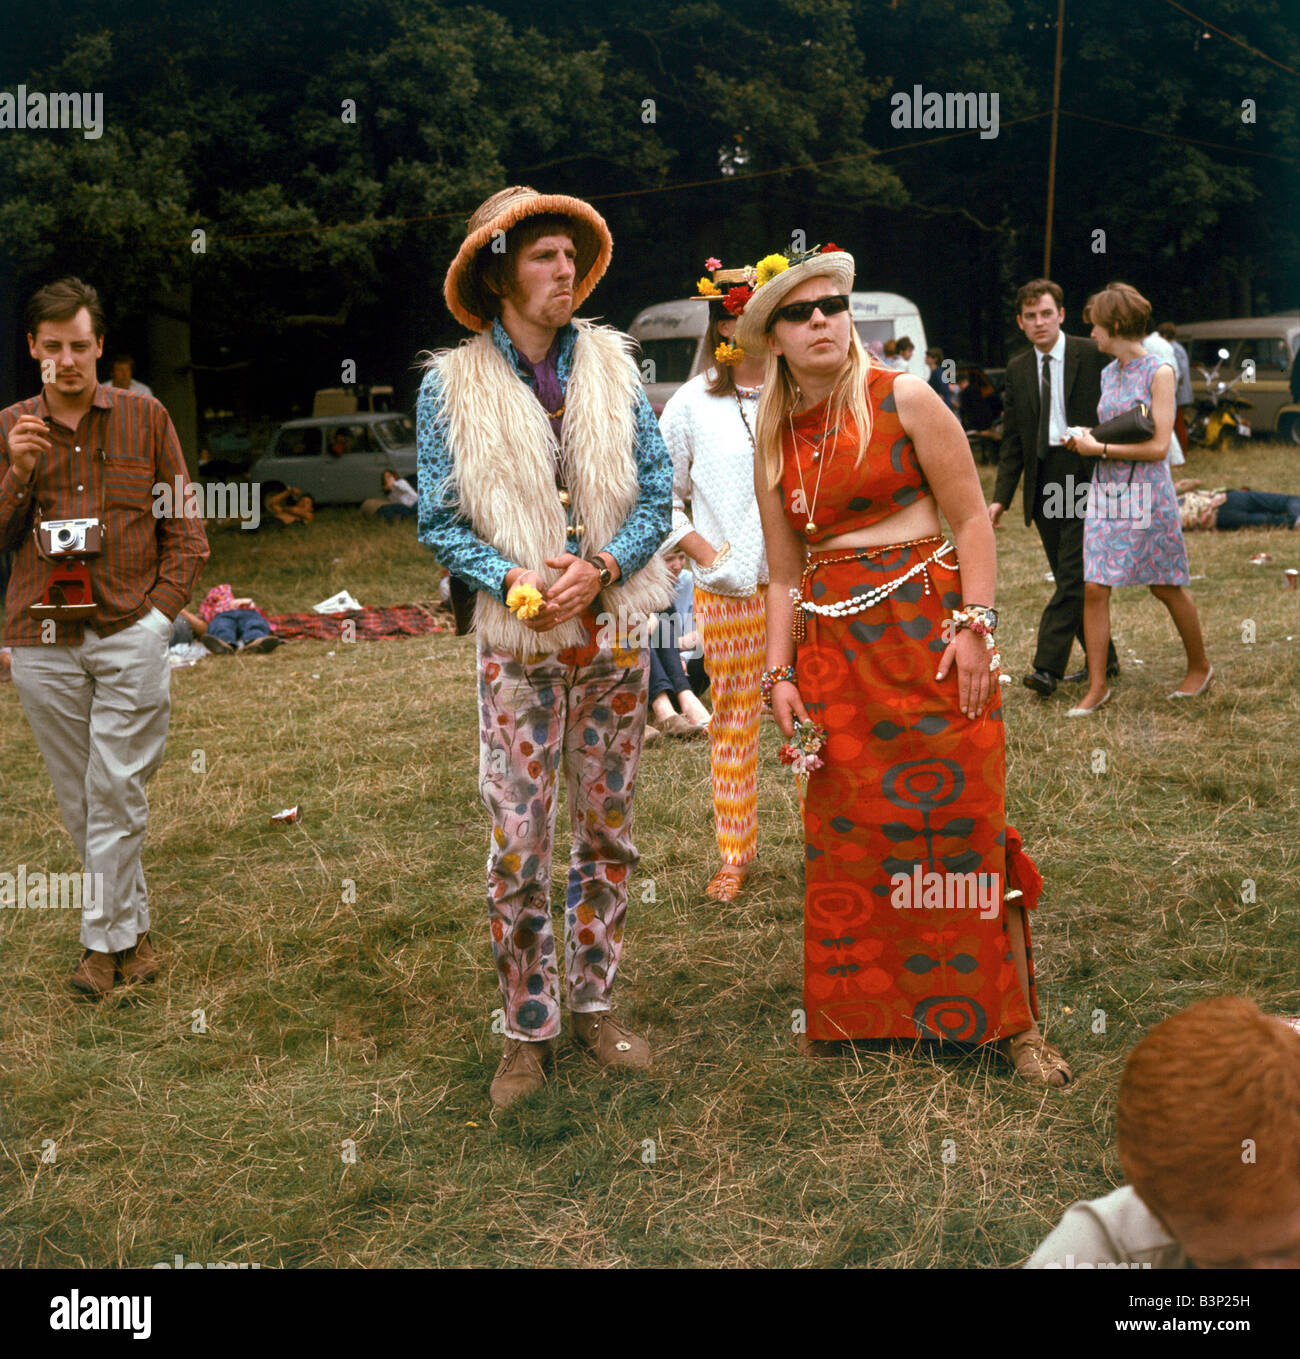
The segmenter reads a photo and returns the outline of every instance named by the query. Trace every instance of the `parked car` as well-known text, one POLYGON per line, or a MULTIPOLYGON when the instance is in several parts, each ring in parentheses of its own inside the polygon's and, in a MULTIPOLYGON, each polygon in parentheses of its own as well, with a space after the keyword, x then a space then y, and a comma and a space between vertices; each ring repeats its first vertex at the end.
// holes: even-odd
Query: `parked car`
POLYGON ((361 412, 352 415, 302 418, 281 424, 266 451, 250 468, 249 481, 266 485, 275 482, 298 487, 319 505, 356 504, 382 493, 382 472, 389 469, 416 486, 416 444, 414 423, 410 416, 394 412, 376 413, 361 412))
POLYGON ((1300 311, 1255 318, 1243 318, 1179 325, 1176 338, 1188 349, 1194 400, 1198 407, 1210 405, 1209 375, 1221 364, 1216 380, 1240 379, 1238 394, 1250 402, 1250 427, 1254 438, 1275 435, 1300 444, 1300 405, 1292 399, 1290 379, 1300 341, 1300 311), (1246 364, 1254 364, 1254 381, 1246 381, 1246 364), (1221 359, 1219 350, 1227 348, 1229 357, 1221 359))
MULTIPOLYGON (((708 324, 708 303, 693 299, 656 304, 640 311, 628 331, 640 344, 643 379, 647 395, 656 414, 661 413, 665 403, 683 383, 712 365, 712 355, 705 352, 704 340, 708 324)), ((927 344, 919 311, 913 302, 893 293, 855 292, 851 294, 851 315, 863 344, 908 336, 915 347, 908 371, 924 379, 928 374, 923 357, 927 344)))

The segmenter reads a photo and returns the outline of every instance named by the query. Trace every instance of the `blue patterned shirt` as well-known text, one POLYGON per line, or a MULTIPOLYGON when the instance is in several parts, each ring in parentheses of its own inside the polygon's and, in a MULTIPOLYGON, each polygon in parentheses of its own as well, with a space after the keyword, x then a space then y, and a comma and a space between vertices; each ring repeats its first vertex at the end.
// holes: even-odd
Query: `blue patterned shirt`
MULTIPOLYGON (((512 562, 475 534, 472 527, 455 507, 437 499, 437 490, 453 467, 441 403, 441 374, 430 368, 422 383, 416 407, 419 500, 418 536, 444 566, 474 589, 486 591, 504 602, 506 574, 521 563, 512 562)), ((640 490, 636 504, 609 543, 596 550, 606 552, 618 562, 621 579, 632 575, 653 557, 671 529, 672 464, 645 392, 638 390, 635 417, 635 452, 640 490)), ((533 385, 506 330, 497 317, 492 323, 491 338, 522 382, 533 385)), ((578 331, 571 321, 561 329, 556 375, 566 392, 578 331)), ((565 550, 577 556, 584 555, 578 540, 570 533, 565 550)))

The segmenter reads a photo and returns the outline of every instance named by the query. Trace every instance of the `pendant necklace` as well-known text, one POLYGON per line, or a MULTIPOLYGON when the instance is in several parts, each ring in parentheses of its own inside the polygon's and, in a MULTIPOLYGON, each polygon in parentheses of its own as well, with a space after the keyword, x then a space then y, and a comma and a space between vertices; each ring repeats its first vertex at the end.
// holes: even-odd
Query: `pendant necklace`
MULTIPOLYGON (((756 441, 748 419, 745 413, 741 399, 740 390, 738 386, 733 389, 733 394, 743 423, 744 423, 752 450, 756 453, 756 441)), ((760 383, 758 387, 751 389, 745 389, 747 395, 756 396, 761 395, 762 388, 760 383)))
MULTIPOLYGON (((808 502, 801 465, 798 456, 798 436, 793 424, 793 412, 788 416, 791 430, 795 464, 799 479, 800 491, 805 505, 809 506, 807 512, 809 517, 802 531, 810 538, 817 532, 817 526, 813 519, 820 490, 821 477, 825 464, 822 460, 824 450, 831 433, 838 433, 838 425, 833 432, 829 427, 829 409, 821 440, 811 457, 812 462, 818 464, 818 476, 811 504, 808 502)), ((807 445, 811 445, 812 440, 806 440, 807 445)))

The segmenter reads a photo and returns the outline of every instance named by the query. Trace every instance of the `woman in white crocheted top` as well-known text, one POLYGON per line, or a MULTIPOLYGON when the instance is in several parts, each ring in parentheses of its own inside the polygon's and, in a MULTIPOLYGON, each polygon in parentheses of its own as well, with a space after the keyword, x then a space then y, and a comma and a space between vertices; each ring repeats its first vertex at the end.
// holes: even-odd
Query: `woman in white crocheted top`
POLYGON ((700 279, 701 299, 710 313, 706 347, 715 353, 716 366, 686 382, 666 404, 659 424, 674 465, 673 526, 663 550, 677 547, 692 559, 695 583, 694 610, 710 681, 713 715, 709 728, 717 841, 722 863, 705 890, 708 897, 729 902, 740 892, 757 850, 757 764, 761 711, 759 683, 765 656, 765 598, 768 576, 761 522, 753 489, 754 429, 765 356, 747 356, 730 342, 750 288, 743 271, 724 271, 711 259, 712 278, 700 279))

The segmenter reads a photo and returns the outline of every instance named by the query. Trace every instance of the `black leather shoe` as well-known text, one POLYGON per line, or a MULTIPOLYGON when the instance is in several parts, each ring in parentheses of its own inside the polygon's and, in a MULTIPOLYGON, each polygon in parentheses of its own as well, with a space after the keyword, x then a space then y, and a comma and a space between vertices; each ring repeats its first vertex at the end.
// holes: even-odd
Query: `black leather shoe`
POLYGON ((1022 684, 1044 697, 1050 697, 1054 692, 1058 683, 1057 678, 1048 672, 1040 670, 1034 670, 1023 677, 1022 684))
MULTIPOLYGON (((1073 684, 1086 682, 1090 674, 1086 666, 1081 669, 1065 676, 1063 682, 1073 684)), ((1108 679, 1118 678, 1121 669, 1117 661, 1108 665, 1106 674, 1108 679)))

